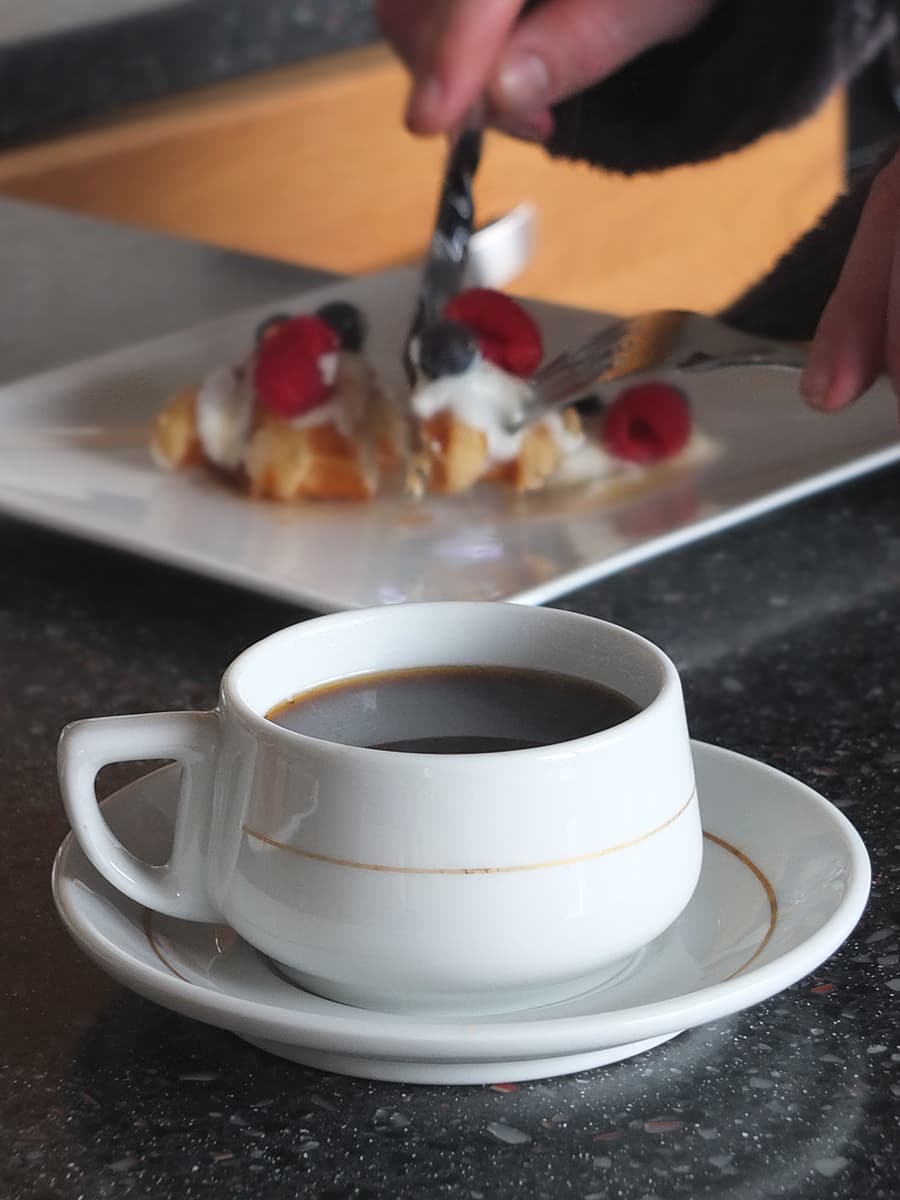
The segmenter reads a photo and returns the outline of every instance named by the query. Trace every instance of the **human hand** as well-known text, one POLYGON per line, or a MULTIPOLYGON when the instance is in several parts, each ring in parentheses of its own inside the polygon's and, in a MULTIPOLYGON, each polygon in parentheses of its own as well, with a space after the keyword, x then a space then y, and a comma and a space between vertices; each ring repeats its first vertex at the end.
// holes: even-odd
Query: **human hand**
POLYGON ((700 23, 712 9, 716 0, 546 0, 523 14, 524 0, 376 0, 376 13, 382 30, 409 68, 414 79, 406 116, 409 129, 422 135, 450 131, 480 99, 486 101, 488 121, 516 135, 542 141, 552 133, 551 105, 610 75, 649 48, 680 37, 700 23))
POLYGON ((827 413, 843 409, 857 400, 883 371, 890 376, 895 394, 900 398, 900 151, 875 177, 837 284, 820 318, 799 389, 810 406, 827 413))

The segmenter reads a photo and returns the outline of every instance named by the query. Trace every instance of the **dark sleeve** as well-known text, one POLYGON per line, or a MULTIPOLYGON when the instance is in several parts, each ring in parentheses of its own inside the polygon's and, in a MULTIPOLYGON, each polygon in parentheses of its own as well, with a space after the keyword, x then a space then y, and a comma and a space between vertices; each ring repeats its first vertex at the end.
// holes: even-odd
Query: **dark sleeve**
POLYGON ((550 152, 628 174, 705 160, 739 149, 765 133, 790 126, 810 113, 829 91, 870 59, 897 30, 898 0, 720 0, 710 17, 690 35, 647 52, 604 82, 555 107, 555 132, 548 145, 550 152))
POLYGON ((823 310, 837 282, 875 176, 900 150, 900 138, 884 151, 877 163, 855 180, 850 188, 836 200, 811 230, 804 235, 784 254, 771 271, 719 315, 726 322, 748 332, 770 337, 804 341, 812 338, 823 310))
POLYGON ((837 282, 845 257, 852 241, 871 182, 869 177, 856 181, 853 188, 839 198, 815 226, 796 243, 779 261, 774 269, 719 315, 726 322, 747 332, 769 337, 803 341, 811 340, 826 303, 837 282))

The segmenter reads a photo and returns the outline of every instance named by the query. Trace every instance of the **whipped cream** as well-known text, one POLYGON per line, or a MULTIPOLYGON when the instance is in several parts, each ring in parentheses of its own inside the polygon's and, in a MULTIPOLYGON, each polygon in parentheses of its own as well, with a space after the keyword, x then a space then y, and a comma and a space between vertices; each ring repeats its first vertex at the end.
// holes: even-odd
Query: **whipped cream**
POLYGON ((198 433, 205 455, 215 464, 223 469, 234 470, 241 465, 253 415, 253 400, 252 389, 243 370, 229 367, 216 367, 205 376, 198 390, 196 400, 196 420, 198 433))
MULTIPOLYGON (((526 430, 510 432, 506 423, 517 416, 530 395, 528 383, 478 356, 463 373, 421 383, 414 392, 411 402, 414 413, 422 421, 449 409, 460 422, 483 433, 486 439, 488 457, 495 462, 506 462, 518 456, 526 430)), ((550 413, 537 422, 549 431, 561 454, 567 455, 582 445, 584 435, 568 430, 560 413, 550 413)))
MULTIPOLYGON (((205 454, 212 463, 226 470, 235 470, 242 465, 253 424, 254 402, 252 383, 247 370, 220 365, 208 372, 197 391, 196 416, 198 434, 205 454)), ((322 356, 318 364, 324 380, 330 386, 334 383, 335 391, 331 399, 308 412, 285 423, 296 429, 331 424, 345 437, 352 437, 367 404, 369 385, 368 370, 361 355, 347 352, 322 356)))
POLYGON ((340 354, 336 351, 330 353, 321 355, 318 359, 317 363, 320 375, 325 386, 330 388, 335 382, 338 374, 340 354))

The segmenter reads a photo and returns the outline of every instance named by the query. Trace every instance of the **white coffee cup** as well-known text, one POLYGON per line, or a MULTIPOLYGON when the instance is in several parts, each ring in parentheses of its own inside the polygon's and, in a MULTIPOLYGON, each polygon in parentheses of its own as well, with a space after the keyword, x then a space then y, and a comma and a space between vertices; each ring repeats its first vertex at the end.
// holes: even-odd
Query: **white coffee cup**
POLYGON ((121 892, 148 908, 194 921, 226 922, 297 984, 331 999, 366 1008, 422 1014, 487 1014, 550 1003, 600 984, 675 920, 693 893, 701 864, 702 836, 680 681, 672 662, 651 643, 617 626, 569 612, 496 603, 435 603, 391 606, 315 619, 277 632, 241 654, 224 674, 218 707, 213 712, 136 715, 80 721, 64 729, 59 746, 60 789, 74 834, 93 865, 121 892), (522 667, 566 674, 614 688, 640 705, 639 713, 600 733, 546 747, 485 754, 434 755, 384 751, 310 738, 275 724, 264 715, 291 696, 341 678, 414 667, 457 665, 522 667), (153 866, 136 859, 112 834, 95 799, 94 777, 108 762, 176 758, 182 769, 173 851, 166 866, 153 866))

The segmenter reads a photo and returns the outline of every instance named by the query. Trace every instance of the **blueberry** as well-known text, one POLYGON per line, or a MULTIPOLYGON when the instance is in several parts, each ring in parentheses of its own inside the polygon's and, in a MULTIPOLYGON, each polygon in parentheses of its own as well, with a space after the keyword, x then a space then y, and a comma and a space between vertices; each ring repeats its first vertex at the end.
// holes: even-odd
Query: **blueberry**
POLYGON ((472 332, 463 324, 452 321, 442 321, 426 328, 421 335, 419 344, 418 363, 420 370, 432 379, 461 374, 472 364, 478 352, 478 344, 472 332))
POLYGON ((572 405, 582 416, 589 417, 599 415, 607 407, 606 403, 600 395, 596 393, 591 393, 576 399, 572 405))
POLYGON ((255 342, 258 347, 267 335, 280 325, 292 319, 291 315, 284 313, 277 313, 268 317, 261 322, 257 328, 255 334, 255 342))
POLYGON ((359 309, 353 304, 343 301, 336 301, 324 305, 318 309, 315 315, 331 327, 338 336, 342 349, 353 352, 361 351, 367 332, 365 319, 359 309))

